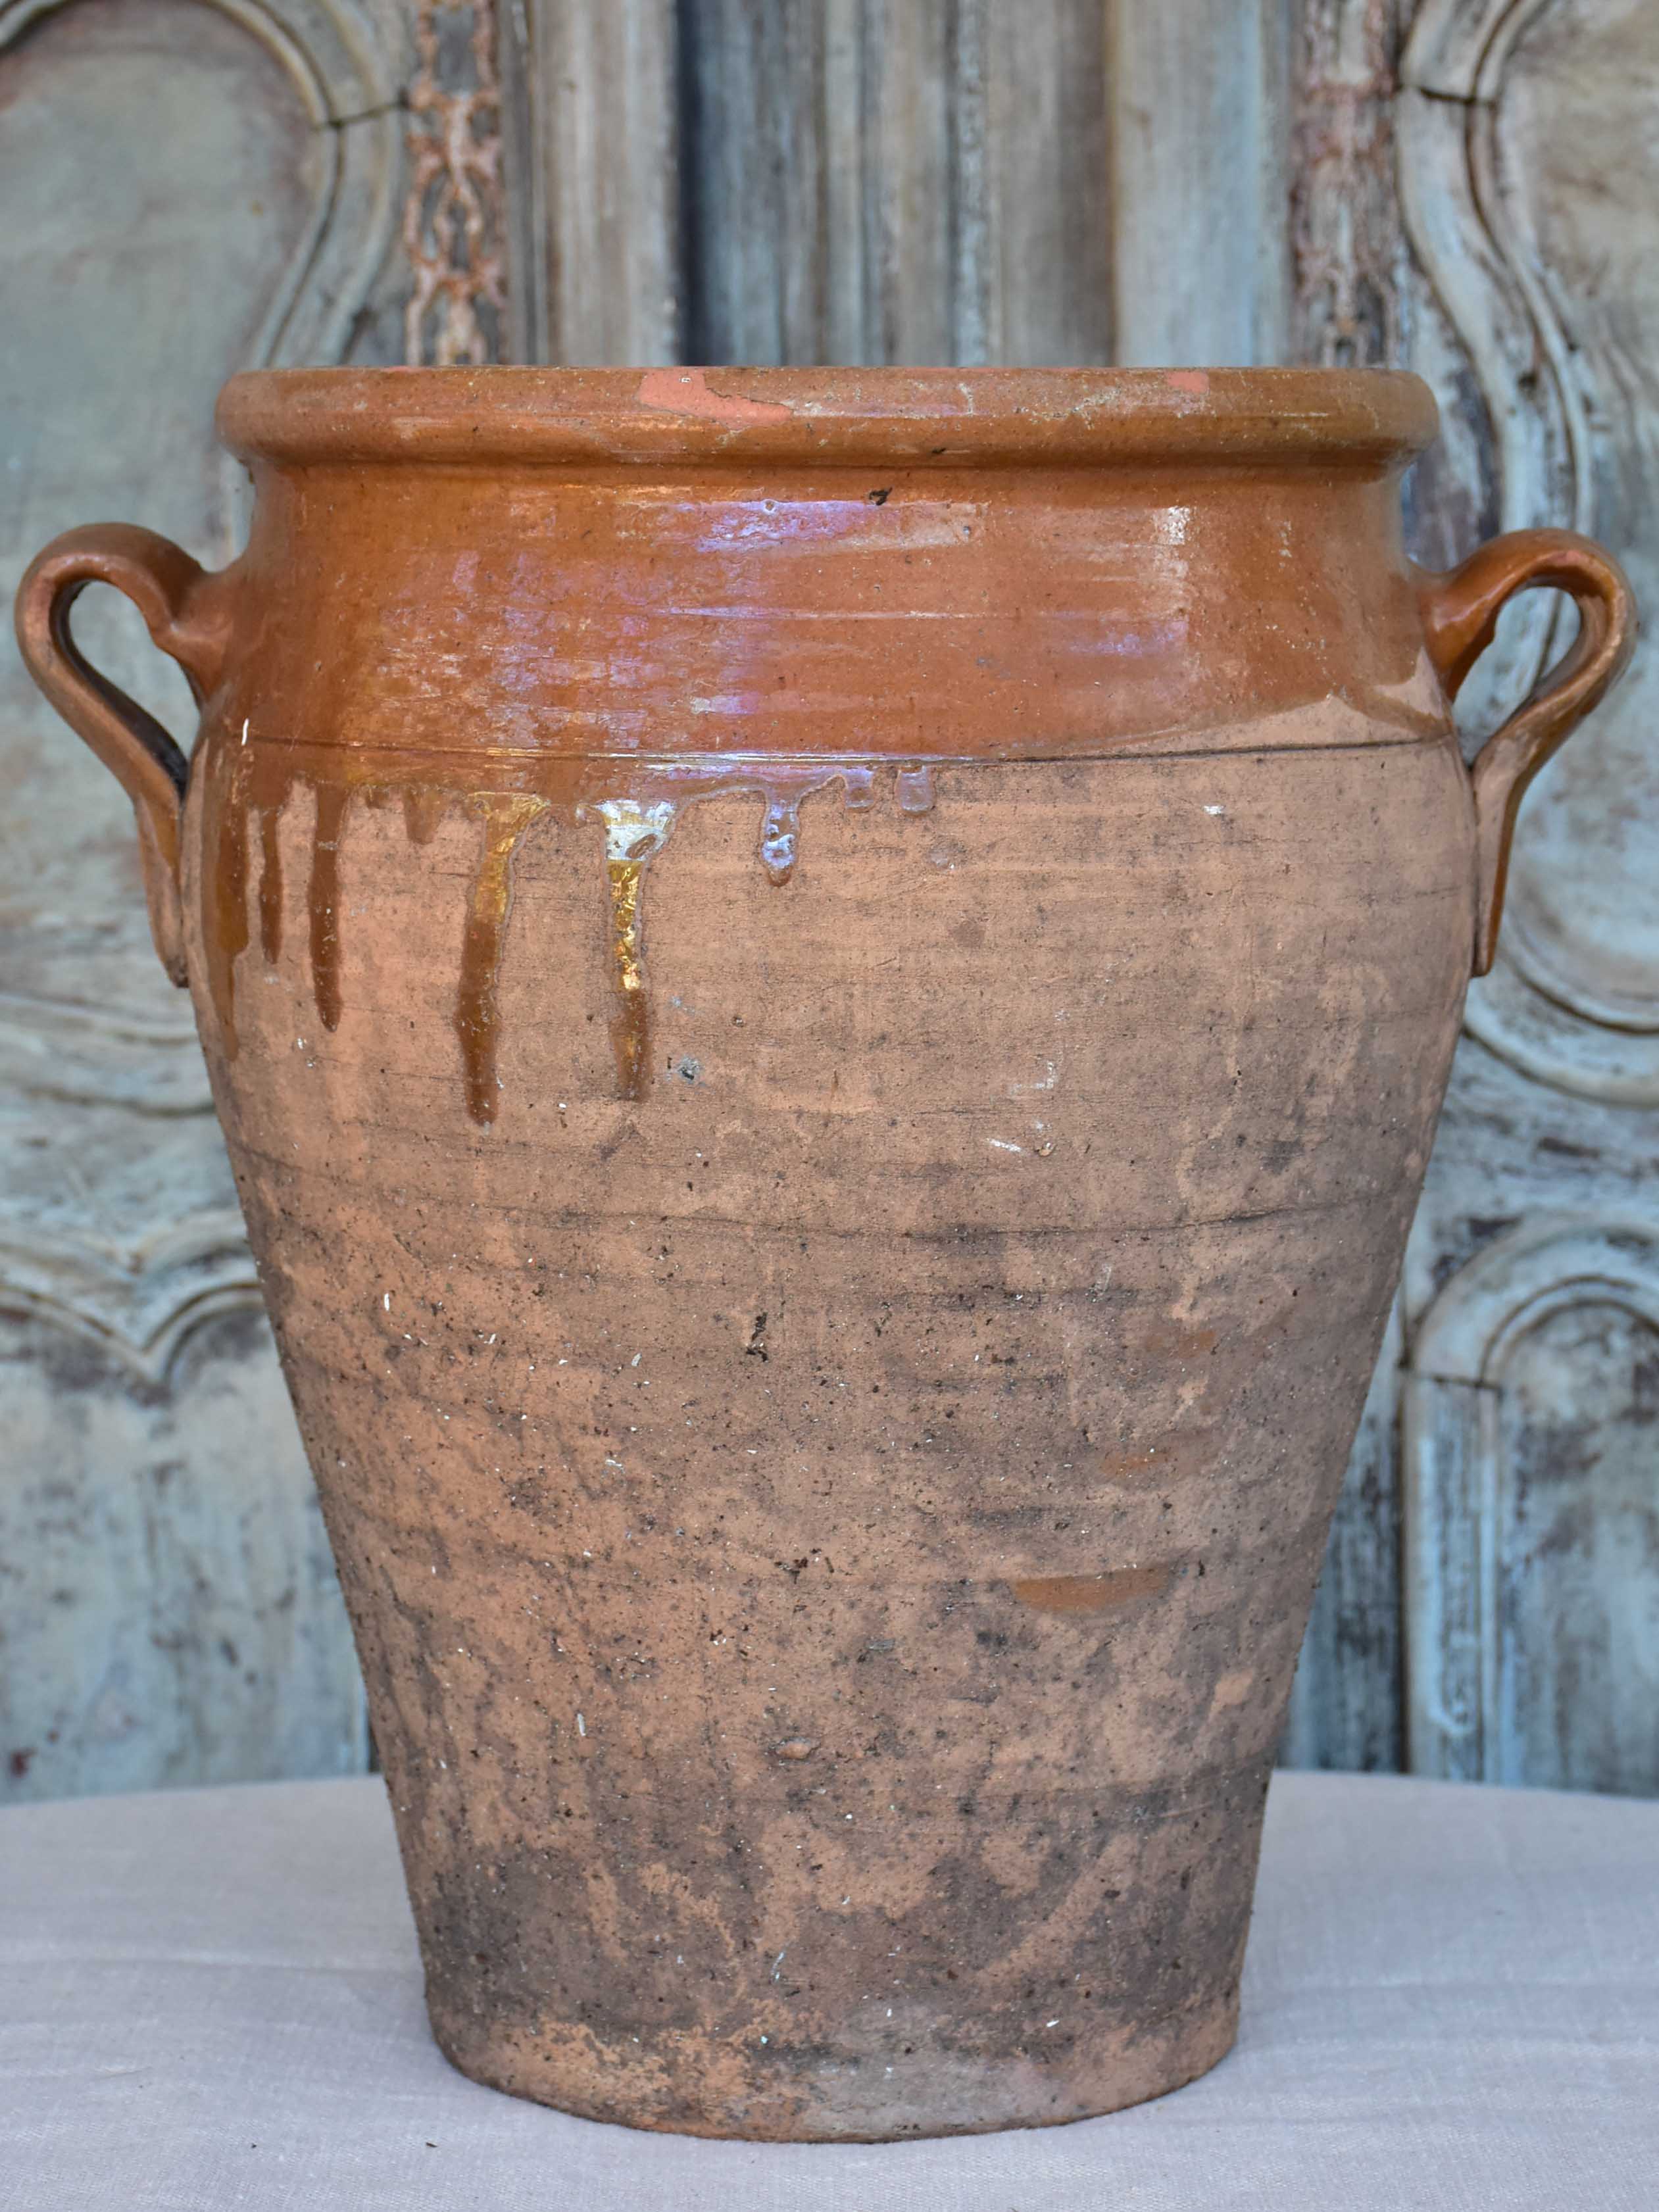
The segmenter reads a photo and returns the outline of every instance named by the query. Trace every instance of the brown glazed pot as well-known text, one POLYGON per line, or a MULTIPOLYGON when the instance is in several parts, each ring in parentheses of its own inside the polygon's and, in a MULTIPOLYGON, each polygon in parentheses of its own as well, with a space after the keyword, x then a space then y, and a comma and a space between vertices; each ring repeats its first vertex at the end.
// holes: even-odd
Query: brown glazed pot
POLYGON ((250 1231, 356 1625, 443 2049, 475 2078, 598 2118, 749 2138, 883 2138, 1068 2120, 1154 2096, 1213 2065, 1232 2040, 1263 1797, 1327 1528, 1419 1187, 1470 970, 1489 957, 1520 792, 1621 665, 1633 620, 1613 561, 1553 532, 1499 539, 1449 576, 1415 573, 1402 552, 1397 480, 1436 419, 1420 383, 1365 372, 500 371, 262 373, 228 386, 219 422, 258 490, 249 550, 222 574, 137 528, 74 531, 37 562, 19 600, 22 646, 40 684, 135 799, 158 948, 193 996, 250 1231), (1447 705, 1513 592, 1542 584, 1577 599, 1579 642, 1467 772, 1447 705), (203 701, 192 759, 77 656, 66 614, 90 579, 128 592, 203 701))

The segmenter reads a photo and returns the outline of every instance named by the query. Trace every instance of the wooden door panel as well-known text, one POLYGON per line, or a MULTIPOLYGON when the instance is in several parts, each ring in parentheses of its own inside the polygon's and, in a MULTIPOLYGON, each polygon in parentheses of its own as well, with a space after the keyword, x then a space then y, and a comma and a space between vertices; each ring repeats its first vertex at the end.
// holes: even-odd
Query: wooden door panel
POLYGON ((60 1308, 0 1315, 0 1394, 10 1443, 0 1522, 0 1753, 8 1798, 362 1771, 367 1745, 358 1678, 315 1496, 298 1444, 256 1285, 172 1315, 149 1343, 71 1328, 60 1308))
MULTIPOLYGON (((1399 1374, 1383 1369, 1350 1474, 1298 1686, 1291 1750, 1306 1763, 1389 1765, 1497 1779, 1659 1792, 1659 1742, 1649 1717, 1659 1657, 1650 1519, 1659 1496, 1659 1438, 1650 1423, 1659 1152, 1659 664, 1650 636, 1626 682, 1540 779, 1523 809, 1497 969, 1475 986, 1402 1284, 1399 1374)), ((1301 349, 1417 367, 1442 400, 1443 440, 1412 488, 1413 538, 1419 558, 1443 567, 1498 529, 1548 523, 1589 530, 1620 552, 1647 608, 1659 592, 1658 456, 1659 4, 1649 0, 1303 0, 1296 183, 1301 349)), ((1472 747, 1563 647, 1571 618, 1542 593, 1512 611, 1459 707, 1472 747)))
MULTIPOLYGON (((1565 1786, 1659 1793, 1659 1437, 1651 1406, 1659 1298, 1652 1179, 1659 1152, 1659 664, 1649 636, 1624 684, 1541 775, 1522 814, 1497 968, 1471 990, 1467 1027, 1407 1271, 1406 1656, 1409 1762, 1420 1770, 1565 1786)), ((1402 57, 1398 142, 1405 234, 1420 270, 1418 297, 1450 392, 1474 505, 1505 528, 1550 521, 1590 531, 1620 554, 1644 606, 1659 593, 1659 376, 1653 368, 1659 325, 1659 5, 1647 0, 1425 0, 1402 57)), ((1563 647, 1571 619, 1542 595, 1506 624, 1467 713, 1477 738, 1563 647)))
MULTIPOLYGON (((267 1772, 336 1771, 363 1760, 362 1700, 337 1591, 317 1536, 309 1478, 262 1314, 186 999, 165 981, 149 944, 131 809, 113 780, 60 725, 9 653, 0 656, 0 769, 9 793, 0 867, 0 1425, 9 1442, 0 1485, 0 1557, 5 1563, 0 1797, 267 1772)), ((240 479, 211 440, 212 401, 223 378, 250 362, 335 358, 371 318, 398 182, 398 134, 371 25, 333 0, 70 0, 0 9, 0 198, 17 219, 0 231, 7 343, 0 351, 0 437, 7 494, 0 530, 0 594, 9 599, 27 559, 61 528, 101 517, 144 520, 214 564, 231 557, 240 533, 240 479)), ((98 590, 76 608, 76 634, 96 663, 187 740, 193 714, 182 678, 154 652, 128 603, 98 590)))
MULTIPOLYGON (((42 214, 0 239, 13 335, 0 358, 0 448, 8 464, 0 586, 56 528, 104 511, 150 520, 214 560, 235 543, 238 495, 205 434, 213 388, 246 360, 538 357, 589 362, 1287 359, 1410 362, 1440 393, 1445 434, 1408 495, 1419 556, 1442 566, 1499 527, 1554 521, 1594 529, 1623 553, 1644 601, 1656 599, 1659 0, 1049 0, 1020 9, 961 0, 547 0, 532 9, 373 0, 0 0, 0 191, 42 214)), ((1647 644, 1626 686, 1540 781, 1524 814, 1501 962, 1475 993, 1392 1331, 1357 1445, 1297 1686, 1288 1750, 1302 1764, 1390 1765, 1659 1790, 1659 1749, 1644 1732, 1659 1636, 1646 1596, 1655 1286, 1648 1248, 1659 1158, 1659 781, 1650 732, 1659 662, 1647 644), (1497 1319, 1522 1244, 1536 1298, 1528 1326, 1497 1319)), ((0 855, 0 1419, 27 1447, 0 1488, 10 1674, 59 1685, 3 1716, 24 1761, 0 1786, 25 1795, 232 1771, 317 1771, 362 1755, 354 1674, 255 1296, 185 1007, 154 970, 125 800, 6 667, 0 671, 0 757, 27 793, 0 855), (106 1531, 105 1557, 72 1576, 70 1529, 106 1531), (204 1591, 222 1586, 245 1608, 245 1635, 204 1591)), ((1560 646, 1560 614, 1541 598, 1510 617, 1462 706, 1472 743, 1560 646)), ((126 609, 88 598, 81 629, 102 665, 179 727, 184 699, 126 609)))
POLYGON ((675 0, 559 0, 533 10, 505 9, 499 24, 505 104, 506 224, 511 239, 509 311, 513 357, 583 366, 655 366, 680 361, 684 273, 678 165, 678 42, 675 0))
MULTIPOLYGON (((1659 592, 1659 10, 1648 0, 1558 0, 1553 6, 1425 7, 1406 52, 1399 151, 1407 234, 1429 283, 1428 305, 1462 348, 1466 403, 1486 434, 1468 441, 1485 510, 1503 528, 1549 521, 1592 530, 1621 556, 1644 606, 1659 592)), ((1515 850, 1498 972, 1472 993, 1469 1028, 1496 1050, 1548 1085, 1635 1104, 1659 1105, 1659 754, 1650 738, 1659 705, 1659 659, 1650 635, 1621 687, 1542 775, 1528 800, 1515 850)), ((1537 599, 1509 623, 1465 709, 1474 726, 1487 726, 1562 644, 1562 611, 1537 599)))
MULTIPOLYGON (((100 511, 145 517, 216 563, 233 550, 230 483, 202 434, 219 384, 250 352, 305 242, 314 196, 315 137, 282 64, 228 16, 194 0, 81 0, 27 25, 0 60, 0 201, 36 219, 0 228, 0 288, 9 303, 0 432, 9 458, 5 528, 8 592, 31 555, 57 531, 100 511)), ((9 805, 0 854, 8 894, 0 957, 15 998, 122 1007, 185 1030, 189 1016, 157 969, 149 939, 129 804, 113 781, 64 730, 9 652, 0 664, 9 805)), ((114 678, 141 691, 174 726, 188 726, 191 704, 181 674, 156 656, 135 612, 101 592, 76 627, 114 678)))
POLYGON ((794 362, 1087 362, 1109 358, 1110 311, 1106 17, 1098 0, 1034 0, 1015 10, 985 0, 688 0, 671 11, 665 0, 567 0, 536 19, 529 162, 548 215, 531 281, 543 289, 542 343, 554 360, 794 362), (605 270, 618 272, 630 302, 602 296, 605 270))

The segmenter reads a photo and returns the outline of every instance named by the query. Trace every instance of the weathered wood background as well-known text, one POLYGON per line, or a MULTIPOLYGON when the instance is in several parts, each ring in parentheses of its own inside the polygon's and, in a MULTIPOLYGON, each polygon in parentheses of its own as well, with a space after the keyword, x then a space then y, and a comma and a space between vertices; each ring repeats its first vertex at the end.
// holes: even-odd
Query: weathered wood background
MULTIPOLYGON (((1 586, 56 529, 105 514, 146 520, 216 561, 237 543, 240 493, 208 434, 213 390, 238 365, 304 361, 1389 362, 1419 367, 1441 395, 1448 434, 1413 491, 1418 550, 1443 564, 1497 528, 1551 521, 1591 528, 1620 550, 1649 605, 1659 596, 1659 0, 515 0, 453 8, 377 0, 0 0, 0 202, 30 215, 0 229, 1 586)), ((1540 782, 1524 817, 1500 967, 1475 993, 1392 1331, 1354 1457, 1295 1695, 1291 1759, 1659 1793, 1659 757, 1655 657, 1644 647, 1632 680, 1540 782)), ((126 804, 1 656, 0 733, 9 795, 0 881, 0 1798, 362 1767, 368 1750, 355 1661, 235 1211, 188 1016, 149 952, 126 804)), ((188 702, 126 608, 88 595, 82 631, 99 662, 182 731, 188 702)), ((1511 617, 1465 711, 1472 740, 1559 646, 1555 610, 1540 599, 1511 617)))

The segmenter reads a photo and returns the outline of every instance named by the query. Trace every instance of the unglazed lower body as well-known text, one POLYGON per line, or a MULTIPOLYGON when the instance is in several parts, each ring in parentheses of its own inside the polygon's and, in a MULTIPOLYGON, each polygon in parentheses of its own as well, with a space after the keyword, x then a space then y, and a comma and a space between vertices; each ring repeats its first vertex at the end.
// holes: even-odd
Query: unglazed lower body
POLYGON ((1463 775, 1449 741, 937 768, 928 792, 849 809, 833 783, 805 799, 789 880, 768 880, 756 799, 736 792, 687 803, 637 866, 610 836, 640 791, 560 787, 504 839, 497 793, 447 792, 412 763, 372 788, 276 769, 257 793, 209 787, 191 963, 231 1150, 358 1635, 442 2047, 476 2078, 593 2117, 718 2136, 880 2138, 1058 2122, 1154 2096, 1213 2065, 1231 2041, 1263 1799, 1324 1538, 1420 1178, 1468 974, 1474 895, 1463 775), (209 953, 200 919, 241 903, 243 944, 209 953), (482 911, 489 1053, 475 1050, 482 911))
POLYGON ((700 2035, 658 2034, 648 2050, 629 2033, 602 2036, 584 2027, 532 2034, 453 2018, 439 2001, 430 2004, 434 2037, 448 2058, 474 2081, 589 2118, 695 2135, 755 2141, 890 2141, 1059 2124, 1112 2112, 1173 2091, 1208 2071, 1231 2051, 1237 2031, 1237 1973, 1224 1992, 1142 2029, 1062 2029, 1058 2016, 1035 2020, 1024 2049, 985 2039, 975 2021, 913 2002, 889 2008, 872 1998, 862 2033, 852 2029, 833 2051, 787 2034, 719 2047, 700 2035))

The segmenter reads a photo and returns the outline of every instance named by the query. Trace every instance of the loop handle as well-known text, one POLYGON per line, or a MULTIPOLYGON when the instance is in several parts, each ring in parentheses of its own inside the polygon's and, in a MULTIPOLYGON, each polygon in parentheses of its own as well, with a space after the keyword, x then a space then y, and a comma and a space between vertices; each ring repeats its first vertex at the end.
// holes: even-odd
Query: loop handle
POLYGON ((117 778, 135 805, 152 934, 162 964, 175 984, 185 982, 179 888, 180 828, 189 762, 167 732, 148 712, 87 662, 70 633, 72 604, 89 582, 112 584, 138 607, 154 642, 182 666, 198 705, 218 682, 228 636, 228 609, 210 587, 218 581, 175 544, 135 525, 105 524, 76 528, 56 538, 33 562, 19 587, 15 611, 17 641, 28 671, 52 705, 117 778))
POLYGON ((1519 592, 1547 586, 1568 592, 1578 611, 1579 631, 1572 644, 1527 700, 1482 746, 1471 771, 1477 830, 1479 902, 1473 972, 1484 975, 1492 965, 1516 816, 1527 786, 1577 724, 1592 710, 1627 663, 1636 641, 1638 620, 1629 584, 1617 562, 1595 542, 1570 532, 1539 529, 1512 532, 1490 541, 1449 573, 1418 572, 1418 588, 1428 649, 1449 698, 1454 698, 1482 652, 1491 643, 1502 608, 1519 592))

